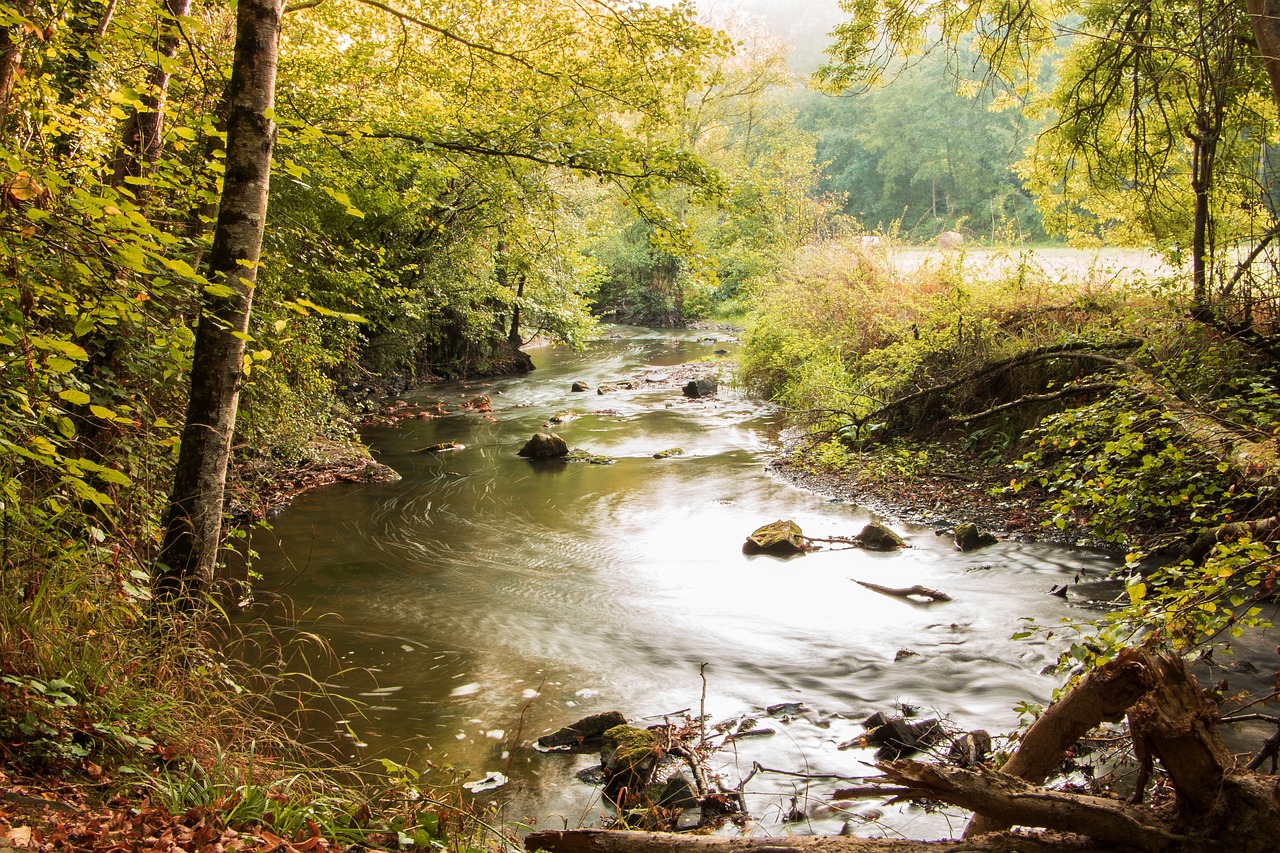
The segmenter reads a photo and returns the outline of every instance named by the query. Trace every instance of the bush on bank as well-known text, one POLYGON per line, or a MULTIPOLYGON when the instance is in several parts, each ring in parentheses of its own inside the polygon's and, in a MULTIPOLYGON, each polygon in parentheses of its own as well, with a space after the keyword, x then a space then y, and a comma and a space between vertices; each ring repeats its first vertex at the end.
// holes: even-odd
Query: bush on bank
POLYGON ((1280 404, 1266 359, 1188 317, 1175 296, 1143 279, 1121 282, 1107 271, 1087 267, 1074 276, 1049 272, 1028 252, 978 264, 959 253, 934 255, 909 272, 892 262, 900 247, 866 246, 855 240, 807 246, 774 284, 757 289, 740 362, 743 381, 790 409, 809 432, 827 441, 812 459, 845 467, 873 457, 883 459, 879 436, 900 435, 919 441, 939 441, 991 464, 1010 492, 1035 491, 1055 530, 1091 532, 1119 546, 1183 536, 1191 530, 1275 511, 1272 488, 1252 482, 1184 428, 1179 415, 1149 393, 1152 382, 1225 422, 1268 435, 1280 425, 1280 404), (1087 359, 1057 347, 1097 348, 1087 359), (887 414, 885 404, 905 399, 913 402, 887 414), (984 374, 984 367, 1004 363, 1007 368, 984 374), (1046 355, 1019 361, 1027 353, 1046 355))

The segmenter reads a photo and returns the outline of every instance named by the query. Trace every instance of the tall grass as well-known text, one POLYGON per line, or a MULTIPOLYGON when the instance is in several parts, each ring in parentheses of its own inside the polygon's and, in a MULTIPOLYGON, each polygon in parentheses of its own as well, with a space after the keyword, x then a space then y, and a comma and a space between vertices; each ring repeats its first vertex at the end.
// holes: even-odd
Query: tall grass
POLYGON ((56 518, 12 513, 5 518, 5 562, 0 568, 0 759, 11 776, 87 781, 102 800, 119 793, 141 798, 178 816, 194 808, 214 814, 222 825, 300 841, 320 836, 339 846, 472 850, 508 846, 500 832, 467 803, 459 786, 448 781, 433 789, 402 763, 376 770, 341 765, 307 744, 297 724, 309 710, 337 702, 308 671, 315 665, 329 666, 331 651, 316 635, 236 623, 211 599, 197 616, 169 617, 151 608, 146 567, 128 547, 107 537, 100 519, 65 508, 56 518))
POLYGON ((895 397, 950 380, 977 366, 1024 349, 1103 329, 1136 298, 1134 291, 1101 277, 1055 275, 1038 266, 1032 253, 1012 255, 1002 264, 987 263, 972 271, 962 252, 940 254, 907 271, 893 262, 898 249, 889 239, 871 247, 857 238, 823 242, 803 248, 776 281, 762 286, 754 293, 740 366, 743 381, 791 409, 810 413, 815 420, 849 421, 895 397))

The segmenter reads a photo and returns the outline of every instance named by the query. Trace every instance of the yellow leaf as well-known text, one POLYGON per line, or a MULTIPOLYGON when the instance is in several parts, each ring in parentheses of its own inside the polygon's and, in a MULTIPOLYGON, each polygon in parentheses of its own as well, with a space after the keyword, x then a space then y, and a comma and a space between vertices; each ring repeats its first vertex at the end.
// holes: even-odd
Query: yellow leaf
POLYGON ((1144 599, 1147 593, 1147 587, 1145 583, 1140 582, 1126 586, 1127 592, 1132 603, 1137 603, 1144 599))

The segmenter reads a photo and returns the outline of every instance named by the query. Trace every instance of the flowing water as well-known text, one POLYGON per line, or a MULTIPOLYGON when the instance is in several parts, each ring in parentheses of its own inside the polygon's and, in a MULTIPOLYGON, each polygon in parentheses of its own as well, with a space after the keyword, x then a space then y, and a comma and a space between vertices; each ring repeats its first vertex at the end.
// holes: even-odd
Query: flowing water
POLYGON ((765 465, 778 444, 779 415, 723 383, 715 399, 693 400, 661 382, 604 395, 569 391, 575 379, 597 387, 705 357, 714 372, 717 350, 734 348, 723 334, 619 329, 583 355, 553 348, 533 350, 537 370, 528 377, 432 387, 405 397, 411 401, 443 400, 452 414, 365 433, 378 458, 404 475, 394 484, 338 485, 304 495, 253 540, 265 586, 287 587, 306 627, 326 637, 350 673, 338 680, 364 705, 333 733, 351 756, 391 754, 408 745, 416 762, 503 773, 512 781, 482 796, 502 804, 507 819, 535 818, 543 829, 596 824, 606 810, 594 788, 573 778, 594 756, 537 753, 533 739, 590 713, 613 709, 644 722, 704 706, 714 721, 750 714, 777 734, 741 740, 717 756, 724 782, 734 786, 757 763, 765 768, 748 785, 754 832, 858 832, 935 838, 961 826, 954 815, 861 803, 861 818, 819 807, 837 781, 869 774, 870 749, 837 747, 859 736, 865 716, 907 703, 966 728, 1011 731, 1019 702, 1045 702, 1058 681, 1040 674, 1058 648, 1010 637, 1028 616, 1045 624, 1084 615, 1078 605, 1115 592, 1102 578, 1112 565, 1100 554, 1047 544, 1006 542, 966 555, 929 527, 893 524, 912 547, 892 554, 830 549, 787 560, 741 553, 745 534, 771 520, 793 518, 810 537, 852 536, 874 516, 863 508, 808 493, 770 475, 765 465), (515 452, 553 416, 570 408, 580 416, 554 429, 574 447, 615 458, 614 465, 528 461, 515 452), (919 584, 946 592, 955 600, 925 606, 871 592, 853 579, 897 587, 919 584), (493 396, 492 415, 456 409, 479 393, 493 396), (792 797, 811 815, 804 823, 780 824, 792 797), (460 441, 465 449, 436 455, 414 450, 442 441, 460 441), (1053 586, 1078 580, 1066 601, 1045 593, 1053 586), (675 446, 684 454, 660 460, 652 455, 675 446), (769 717, 767 706, 803 703, 769 717))

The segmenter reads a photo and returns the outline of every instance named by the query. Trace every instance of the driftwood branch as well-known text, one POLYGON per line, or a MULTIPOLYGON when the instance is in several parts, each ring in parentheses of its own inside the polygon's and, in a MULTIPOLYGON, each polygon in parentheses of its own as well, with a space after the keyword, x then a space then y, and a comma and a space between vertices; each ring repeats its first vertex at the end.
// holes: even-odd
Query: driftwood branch
POLYGON ((942 592, 930 589, 918 584, 905 588, 892 588, 868 582, 855 580, 856 583, 875 592, 890 596, 910 599, 917 597, 927 598, 931 602, 943 602, 953 600, 950 596, 942 592))
POLYGON ((1230 279, 1225 283, 1218 296, 1219 301, 1225 300, 1231 297, 1237 284, 1251 268, 1254 262, 1275 237, 1280 236, 1280 227, 1273 227, 1262 236, 1247 256, 1238 263, 1236 269, 1230 279))

